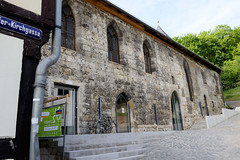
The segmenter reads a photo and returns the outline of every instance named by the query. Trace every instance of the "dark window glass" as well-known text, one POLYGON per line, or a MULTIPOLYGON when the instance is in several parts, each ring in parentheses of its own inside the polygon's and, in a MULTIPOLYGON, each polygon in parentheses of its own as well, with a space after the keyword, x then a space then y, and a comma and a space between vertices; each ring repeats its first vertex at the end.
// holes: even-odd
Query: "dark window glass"
POLYGON ((65 95, 69 94, 69 90, 64 90, 64 95, 65 95))
POLYGON ((69 94, 69 90, 65 89, 60 89, 59 87, 58 92, 58 96, 61 96, 69 94))
POLYGON ((117 34, 115 30, 112 26, 109 26, 107 29, 107 33, 108 49, 108 60, 115 62, 120 63, 119 56, 119 52, 118 39, 117 34))
POLYGON ((58 95, 63 95, 63 89, 58 89, 58 95))
POLYGON ((74 40, 75 36, 74 19, 70 8, 69 7, 65 7, 63 8, 62 17, 62 35, 61 33, 62 37, 61 42, 62 47, 65 47, 71 49, 75 49, 74 40))
POLYGON ((148 73, 152 73, 151 66, 151 60, 149 50, 146 44, 144 42, 143 47, 144 56, 145 64, 145 71, 148 73))
POLYGON ((172 78, 172 83, 175 84, 175 79, 173 75, 172 78))

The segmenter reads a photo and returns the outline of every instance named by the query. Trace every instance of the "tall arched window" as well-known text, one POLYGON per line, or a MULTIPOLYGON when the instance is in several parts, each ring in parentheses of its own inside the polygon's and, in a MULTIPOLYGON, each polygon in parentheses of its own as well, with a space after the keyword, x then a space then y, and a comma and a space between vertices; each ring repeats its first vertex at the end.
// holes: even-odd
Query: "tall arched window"
POLYGON ((75 50, 75 26, 74 26, 75 24, 72 12, 70 8, 71 7, 66 6, 64 8, 63 6, 62 13, 62 25, 61 36, 62 34, 61 42, 61 46, 64 47, 75 50))
POLYGON ((205 111, 205 116, 209 116, 208 104, 207 103, 206 95, 204 95, 204 101, 205 105, 204 103, 205 111))
POLYGON ((120 63, 119 52, 118 37, 116 32, 112 25, 110 25, 107 29, 107 33, 108 49, 108 59, 111 61, 115 62, 120 63))
POLYGON ((149 49, 147 45, 146 44, 145 42, 143 45, 144 58, 145 62, 145 71, 148 73, 152 73, 151 64, 151 59, 149 49))
POLYGON ((193 101, 193 96, 194 94, 192 81, 191 77, 191 73, 189 67, 189 66, 186 60, 184 60, 184 69, 186 76, 188 86, 190 98, 191 101, 193 101))

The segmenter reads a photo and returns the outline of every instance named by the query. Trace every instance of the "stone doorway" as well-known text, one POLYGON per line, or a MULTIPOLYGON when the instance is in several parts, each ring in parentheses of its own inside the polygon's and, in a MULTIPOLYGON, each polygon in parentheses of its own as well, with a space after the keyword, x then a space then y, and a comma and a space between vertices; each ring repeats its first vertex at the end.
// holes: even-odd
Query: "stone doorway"
POLYGON ((177 95, 178 94, 174 91, 172 94, 171 100, 172 114, 173 126, 173 130, 183 130, 183 126, 181 112, 179 101, 177 95))
POLYGON ((130 115, 130 110, 127 102, 127 98, 125 94, 123 93, 122 93, 117 97, 116 106, 116 124, 117 122, 116 128, 116 132, 118 133, 131 132, 130 115))
MULTIPOLYGON (((69 99, 68 106, 66 113, 66 134, 69 135, 73 135, 77 133, 76 122, 77 118, 76 103, 77 94, 76 96, 76 88, 69 86, 55 84, 54 89, 54 96, 62 96, 68 94, 70 95, 69 99)), ((65 101, 63 100, 59 100, 58 103, 65 103, 65 101)), ((62 118, 62 130, 63 132, 64 121, 62 118)))

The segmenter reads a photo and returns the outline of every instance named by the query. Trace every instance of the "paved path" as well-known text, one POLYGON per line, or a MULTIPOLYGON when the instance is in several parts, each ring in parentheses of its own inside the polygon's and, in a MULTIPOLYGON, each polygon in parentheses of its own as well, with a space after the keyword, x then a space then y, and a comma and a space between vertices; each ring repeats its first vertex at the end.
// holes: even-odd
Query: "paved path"
POLYGON ((145 154, 147 155, 149 160, 240 160, 240 115, 238 115, 220 124, 214 128, 209 129, 195 130, 181 131, 177 131, 167 132, 162 134, 159 139, 155 140, 154 139, 147 145, 146 150, 147 150, 145 154))
POLYGON ((234 108, 239 107, 240 105, 240 101, 226 101, 226 104, 234 108))

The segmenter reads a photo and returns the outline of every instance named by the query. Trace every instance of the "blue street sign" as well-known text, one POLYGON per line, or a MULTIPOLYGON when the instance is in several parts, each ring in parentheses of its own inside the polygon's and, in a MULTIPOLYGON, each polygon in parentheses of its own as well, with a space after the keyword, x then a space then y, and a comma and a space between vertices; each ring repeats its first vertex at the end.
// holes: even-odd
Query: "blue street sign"
POLYGON ((37 39, 41 39, 42 35, 42 31, 41 30, 25 24, 10 19, 2 16, 0 16, 0 28, 1 28, 18 33, 23 35, 37 39))

